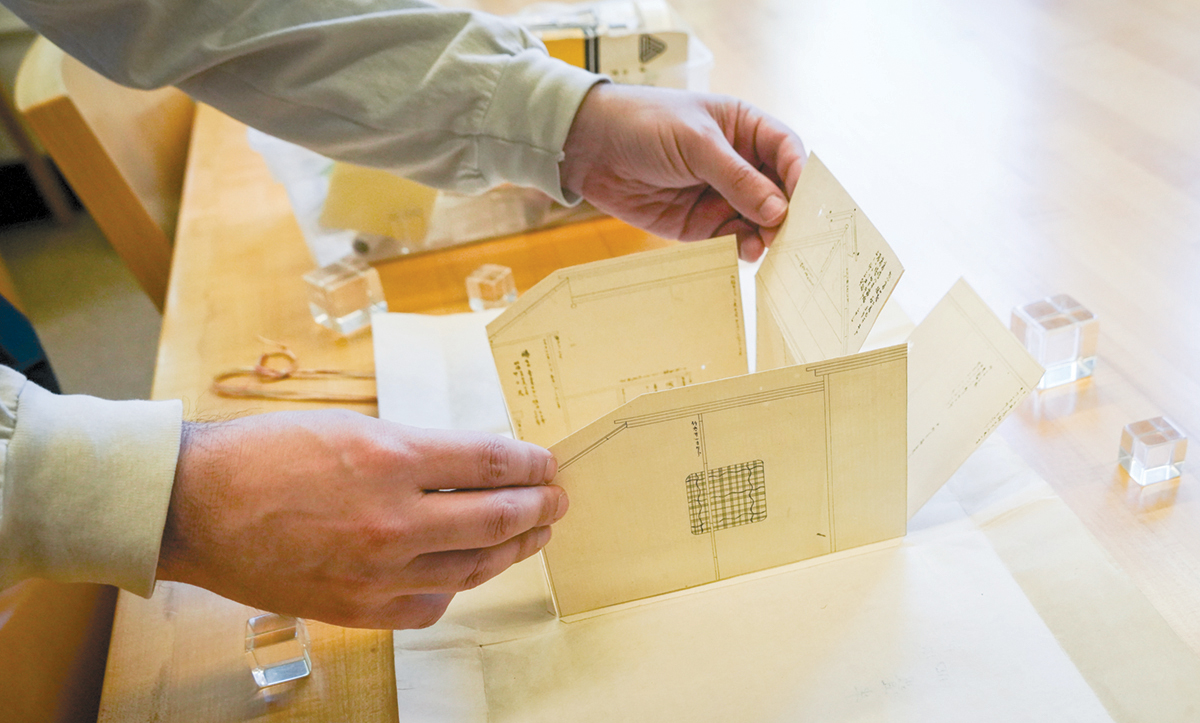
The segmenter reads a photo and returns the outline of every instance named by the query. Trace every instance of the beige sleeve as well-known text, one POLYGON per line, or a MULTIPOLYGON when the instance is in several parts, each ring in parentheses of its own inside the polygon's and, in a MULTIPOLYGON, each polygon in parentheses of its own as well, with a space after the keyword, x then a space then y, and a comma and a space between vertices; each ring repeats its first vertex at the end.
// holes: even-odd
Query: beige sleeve
POLYGON ((48 392, 7 367, 0 367, 0 455, 4 455, 0 480, 0 589, 29 576, 69 582, 87 581, 113 584, 148 598, 153 591, 159 549, 172 488, 182 426, 181 402, 113 401, 84 396, 61 396, 48 392))
POLYGON ((65 51, 119 83, 144 88, 173 85, 253 127, 336 159, 389 170, 432 186, 475 194, 505 182, 536 188, 565 203, 579 200, 562 189, 558 165, 573 118, 588 90, 602 77, 550 58, 541 42, 516 23, 483 13, 438 7, 422 0, 257 0, 251 3, 184 0, 3 0, 7 7, 65 51))

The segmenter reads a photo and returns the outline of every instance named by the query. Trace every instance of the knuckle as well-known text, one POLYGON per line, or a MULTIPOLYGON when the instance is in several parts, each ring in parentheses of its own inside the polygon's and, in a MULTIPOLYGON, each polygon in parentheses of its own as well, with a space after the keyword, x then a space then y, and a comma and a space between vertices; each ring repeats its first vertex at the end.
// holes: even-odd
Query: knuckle
POLYGON ((534 529, 524 535, 520 539, 520 543, 515 551, 513 562, 526 559, 536 553, 539 548, 538 539, 539 535, 536 529, 534 529))
POLYGON ((511 494, 497 494, 492 497, 490 508, 487 514, 485 528, 491 540, 497 543, 507 540, 516 534, 521 510, 511 494))
POLYGON ((462 590, 469 590, 479 586, 494 576, 493 563, 491 556, 482 550, 473 552, 468 561, 466 573, 460 583, 462 590))
POLYGON ((730 181, 733 188, 740 190, 751 187, 756 183, 758 175, 756 171, 744 163, 737 163, 733 167, 730 181))
POLYGON ((495 437, 490 437, 483 441, 483 448, 481 458, 481 479, 488 481, 501 481, 507 478, 513 463, 511 451, 501 438, 495 437))
POLYGON ((356 627, 361 625, 366 617, 363 603, 356 595, 351 595, 343 597, 335 597, 327 603, 328 608, 320 617, 325 622, 345 627, 356 627))
POLYGON ((729 145, 728 139, 720 126, 714 123, 701 128, 690 129, 689 134, 694 145, 707 149, 723 149, 729 145))
POLYGON ((404 521, 398 518, 381 515, 371 515, 359 522, 357 532, 367 549, 379 549, 386 545, 392 545, 399 540, 407 539, 410 535, 410 531, 406 529, 404 521))
POLYGON ((338 584, 347 598, 347 604, 362 605, 380 593, 380 582, 383 571, 381 567, 375 560, 360 560, 350 569, 343 571, 338 580, 338 584))

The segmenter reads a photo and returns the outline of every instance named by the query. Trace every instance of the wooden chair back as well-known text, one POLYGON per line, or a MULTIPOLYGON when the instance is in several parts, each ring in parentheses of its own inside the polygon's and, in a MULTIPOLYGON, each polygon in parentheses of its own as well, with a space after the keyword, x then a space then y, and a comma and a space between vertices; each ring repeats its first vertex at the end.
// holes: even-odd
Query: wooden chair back
POLYGON ((14 94, 18 109, 108 239, 157 308, 164 309, 172 248, 178 213, 195 102, 174 88, 145 91, 127 88, 112 82, 66 54, 44 38, 38 38, 28 51, 18 72, 14 94))
POLYGON ((117 590, 110 586, 91 584, 66 584, 31 578, 0 592, 0 718, 7 723, 60 723, 96 720, 98 711, 117 594, 117 590))

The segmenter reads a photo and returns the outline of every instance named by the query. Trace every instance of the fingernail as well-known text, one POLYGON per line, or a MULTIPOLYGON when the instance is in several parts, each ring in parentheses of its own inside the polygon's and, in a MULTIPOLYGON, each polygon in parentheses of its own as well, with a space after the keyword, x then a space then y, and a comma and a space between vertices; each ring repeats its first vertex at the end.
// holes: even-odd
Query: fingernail
POLYGON ((776 195, 771 195, 763 204, 761 208, 763 215, 765 225, 770 226, 777 225, 782 219, 787 209, 787 201, 781 197, 776 195))
POLYGON ((551 527, 543 527, 539 529, 537 537, 536 544, 538 548, 544 547, 549 541, 551 537, 551 527))
POLYGON ((556 522, 564 517, 569 507, 569 500, 567 494, 563 491, 558 500, 554 521, 556 522))
POLYGON ((557 463, 556 459, 552 454, 546 465, 544 473, 544 482, 548 483, 553 481, 557 472, 557 463))

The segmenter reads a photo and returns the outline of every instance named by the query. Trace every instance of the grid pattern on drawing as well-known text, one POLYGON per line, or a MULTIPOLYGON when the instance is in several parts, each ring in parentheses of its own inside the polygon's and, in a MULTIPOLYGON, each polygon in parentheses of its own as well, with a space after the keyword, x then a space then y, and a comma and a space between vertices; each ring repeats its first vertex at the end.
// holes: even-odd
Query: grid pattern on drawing
POLYGON ((765 520, 767 514, 763 461, 740 463, 709 471, 706 476, 703 472, 693 473, 687 477, 686 484, 690 525, 692 534, 699 535, 714 531, 765 520))

